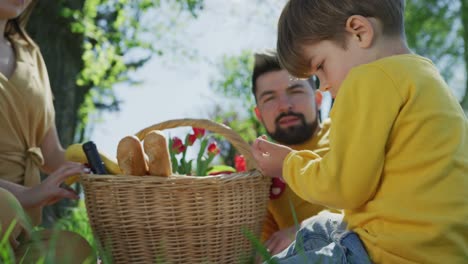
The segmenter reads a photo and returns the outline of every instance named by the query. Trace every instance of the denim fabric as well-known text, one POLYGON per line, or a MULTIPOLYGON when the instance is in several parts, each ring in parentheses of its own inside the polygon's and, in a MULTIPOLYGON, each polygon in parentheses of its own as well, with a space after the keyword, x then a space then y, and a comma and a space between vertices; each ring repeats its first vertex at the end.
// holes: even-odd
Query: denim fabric
POLYGON ((364 264, 372 263, 362 243, 357 234, 351 231, 346 231, 346 224, 343 220, 343 215, 325 211, 303 222, 302 227, 297 233, 295 241, 287 248, 282 252, 272 257, 272 261, 267 263, 291 264, 302 263, 341 263, 364 264))

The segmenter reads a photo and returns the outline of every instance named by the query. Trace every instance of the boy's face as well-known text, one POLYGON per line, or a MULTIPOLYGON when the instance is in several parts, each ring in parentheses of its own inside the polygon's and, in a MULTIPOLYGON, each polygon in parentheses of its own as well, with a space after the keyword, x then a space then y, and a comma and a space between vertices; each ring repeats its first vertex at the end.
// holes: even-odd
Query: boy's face
POLYGON ((315 92, 306 80, 293 80, 286 70, 280 70, 263 74, 256 79, 256 95, 257 101, 256 114, 265 127, 269 135, 276 141, 286 145, 293 145, 302 143, 309 139, 315 132, 319 125, 317 115, 318 108, 315 102, 315 92))
POLYGON ((371 61, 366 57, 370 54, 364 51, 352 39, 347 42, 347 48, 345 49, 332 41, 324 40, 317 43, 304 46, 304 54, 308 61, 311 67, 311 74, 317 76, 320 81, 320 90, 330 92, 333 98, 335 98, 342 83, 351 69, 356 66, 371 61))

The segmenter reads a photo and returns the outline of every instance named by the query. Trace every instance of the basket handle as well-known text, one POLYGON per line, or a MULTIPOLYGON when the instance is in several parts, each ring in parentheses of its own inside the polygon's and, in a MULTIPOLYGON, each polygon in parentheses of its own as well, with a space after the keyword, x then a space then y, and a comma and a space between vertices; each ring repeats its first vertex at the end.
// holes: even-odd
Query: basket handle
POLYGON ((161 130, 179 127, 188 126, 205 129, 220 135, 229 141, 246 159, 247 167, 249 170, 256 169, 257 165, 253 156, 250 145, 237 133, 226 125, 217 123, 207 119, 173 119, 175 120, 170 120, 153 125, 141 130, 135 134, 140 140, 143 140, 147 133, 153 130, 161 130))

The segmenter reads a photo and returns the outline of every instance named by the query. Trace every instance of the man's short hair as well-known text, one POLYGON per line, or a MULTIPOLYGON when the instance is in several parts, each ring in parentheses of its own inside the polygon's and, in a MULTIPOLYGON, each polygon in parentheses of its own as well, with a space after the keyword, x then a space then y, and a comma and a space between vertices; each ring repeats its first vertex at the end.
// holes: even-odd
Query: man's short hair
MULTIPOLYGON (((283 70, 285 69, 281 67, 278 58, 276 51, 269 50, 262 53, 254 53, 254 65, 252 77, 252 91, 256 101, 257 100, 256 95, 257 86, 256 82, 259 77, 264 74, 271 72, 283 70)), ((309 77, 308 81, 310 85, 313 89, 316 89, 315 79, 309 77)))
POLYGON ((282 12, 278 24, 278 39, 277 43, 278 59, 282 66, 286 69, 294 76, 304 78, 310 75, 310 67, 309 63, 303 54, 303 49, 306 44, 313 44, 325 40, 330 40, 345 48, 346 31, 345 31, 347 19, 353 15, 360 15, 366 17, 372 17, 379 20, 382 24, 383 30, 383 34, 387 36, 404 36, 404 0, 289 0, 282 12))

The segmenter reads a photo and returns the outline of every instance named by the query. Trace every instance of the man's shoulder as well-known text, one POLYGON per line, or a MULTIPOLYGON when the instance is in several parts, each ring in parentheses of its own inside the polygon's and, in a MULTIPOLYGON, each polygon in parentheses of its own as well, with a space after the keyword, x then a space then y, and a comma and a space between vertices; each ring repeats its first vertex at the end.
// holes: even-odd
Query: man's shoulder
POLYGON ((321 127, 321 131, 328 131, 330 129, 331 123, 332 122, 331 118, 326 118, 323 122, 322 120, 321 127))
POLYGON ((332 123, 331 119, 330 118, 326 118, 321 124, 321 127, 319 133, 318 131, 317 137, 319 137, 319 141, 326 138, 328 141, 328 137, 329 133, 332 123))

